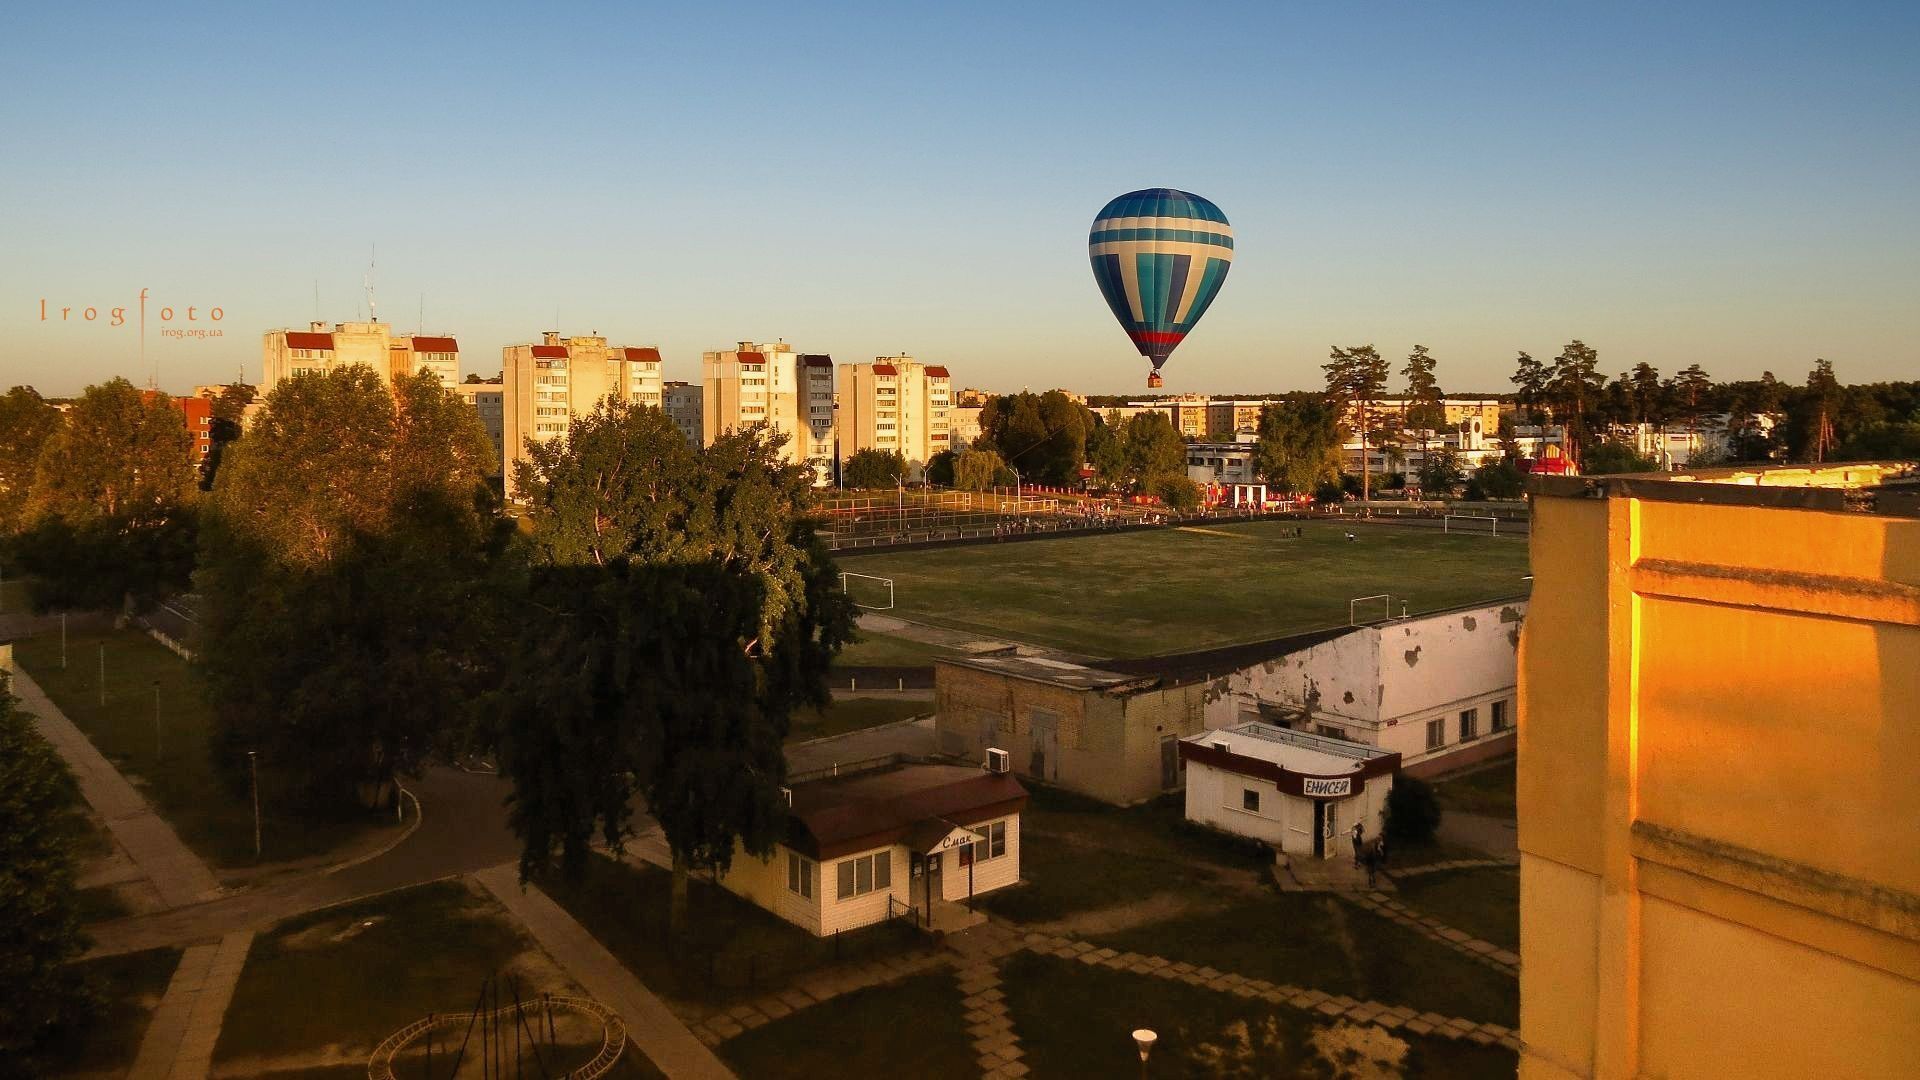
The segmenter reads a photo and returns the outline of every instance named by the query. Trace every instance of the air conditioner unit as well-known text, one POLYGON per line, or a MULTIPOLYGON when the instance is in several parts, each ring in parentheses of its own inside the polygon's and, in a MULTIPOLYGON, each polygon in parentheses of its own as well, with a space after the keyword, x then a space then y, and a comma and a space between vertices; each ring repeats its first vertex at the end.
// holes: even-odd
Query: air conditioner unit
POLYGON ((1231 752, 1231 744, 1223 740, 1218 740, 1211 743, 1212 749, 1223 752, 1231 752))
POLYGON ((793 805, 793 792, 791 788, 782 786, 781 791, 781 795, 785 806, 790 810, 793 805))
POLYGON ((985 767, 987 771, 994 773, 1010 773, 1010 756, 1006 750, 990 747, 985 750, 985 767))

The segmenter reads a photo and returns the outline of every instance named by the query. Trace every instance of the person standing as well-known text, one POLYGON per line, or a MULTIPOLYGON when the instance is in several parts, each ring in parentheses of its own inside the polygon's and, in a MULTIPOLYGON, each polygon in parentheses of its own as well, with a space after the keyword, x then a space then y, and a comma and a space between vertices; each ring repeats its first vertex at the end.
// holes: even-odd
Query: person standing
POLYGON ((1362 859, 1364 839, 1364 822, 1355 822, 1351 831, 1353 850, 1353 866, 1358 870, 1362 865, 1362 859))

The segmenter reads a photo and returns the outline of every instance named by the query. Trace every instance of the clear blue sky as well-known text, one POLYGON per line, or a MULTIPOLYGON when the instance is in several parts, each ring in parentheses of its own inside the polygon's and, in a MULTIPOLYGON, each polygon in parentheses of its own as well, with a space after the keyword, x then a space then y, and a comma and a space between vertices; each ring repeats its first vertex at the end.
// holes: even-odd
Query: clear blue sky
POLYGON ((1516 349, 1547 357, 1580 336, 1613 373, 1644 359, 1667 371, 1698 360, 1715 376, 1802 375, 1823 354, 1848 381, 1917 377, 1920 362, 1920 4, 1562 6, 1554 3, 1401 5, 960 4, 546 6, 478 3, 437 13, 383 6, 241 5, 178 14, 161 5, 36 4, 6 13, 0 58, 0 379, 63 394, 116 372, 141 380, 138 334, 104 325, 106 309, 151 289, 150 320, 161 304, 223 307, 222 340, 146 342, 167 387, 258 373, 260 332, 314 318, 355 318, 370 246, 377 244, 379 310, 397 324, 458 334, 467 370, 496 371, 500 347, 554 326, 664 347, 670 378, 697 378, 699 350, 779 337, 846 362, 900 350, 951 366, 962 385, 1139 392, 1145 370, 1096 292, 1083 250, 1091 216, 1111 195, 1142 186, 1186 187, 1219 203, 1239 235, 1235 265, 1217 303, 1167 366, 1168 391, 1271 391, 1316 385, 1329 344, 1373 342, 1392 358, 1427 343, 1449 390, 1505 390, 1516 349), (102 324, 40 322, 40 300, 100 308, 102 324))

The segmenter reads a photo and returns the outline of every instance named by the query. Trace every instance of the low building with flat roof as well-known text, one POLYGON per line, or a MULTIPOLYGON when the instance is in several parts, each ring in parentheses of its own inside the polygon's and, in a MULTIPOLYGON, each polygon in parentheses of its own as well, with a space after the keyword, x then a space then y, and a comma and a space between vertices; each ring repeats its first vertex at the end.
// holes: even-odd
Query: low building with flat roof
POLYGON ((1020 820, 1028 792, 1011 773, 980 766, 913 764, 793 784, 788 835, 764 860, 739 851, 720 883, 729 890, 818 936, 828 936, 902 916, 936 927, 964 922, 963 914, 973 897, 1018 883, 1020 875, 1020 820))
POLYGON ((1211 730, 1180 740, 1178 751, 1186 767, 1185 817, 1190 821, 1266 843, 1289 856, 1324 858, 1353 854, 1351 844, 1342 842, 1358 823, 1368 839, 1382 832, 1387 797, 1400 764, 1399 753, 1252 720, 1230 728, 1211 730))

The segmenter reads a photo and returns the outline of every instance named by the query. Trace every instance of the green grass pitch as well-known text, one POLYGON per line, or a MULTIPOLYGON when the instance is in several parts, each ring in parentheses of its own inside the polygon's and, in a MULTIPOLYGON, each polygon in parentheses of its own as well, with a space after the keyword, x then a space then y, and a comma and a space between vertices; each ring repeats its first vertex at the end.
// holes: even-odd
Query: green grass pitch
POLYGON ((1347 624, 1349 599, 1370 594, 1391 593, 1396 615, 1404 598, 1410 614, 1526 593, 1529 549, 1525 538, 1444 534, 1438 529, 1308 522, 1296 540, 1293 522, 1269 521, 842 557, 841 569, 895 579, 895 615, 913 621, 1099 657, 1129 657, 1185 652, 1347 624))

